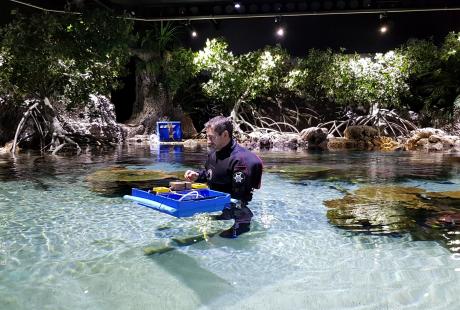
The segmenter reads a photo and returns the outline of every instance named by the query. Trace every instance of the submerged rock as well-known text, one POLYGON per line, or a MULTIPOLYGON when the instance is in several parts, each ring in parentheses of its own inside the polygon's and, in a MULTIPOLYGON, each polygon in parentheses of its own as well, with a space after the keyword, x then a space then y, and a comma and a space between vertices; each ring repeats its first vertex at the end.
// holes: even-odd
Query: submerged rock
POLYGON ((100 193, 109 195, 124 194, 129 194, 134 187, 141 188, 149 188, 157 186, 167 186, 171 180, 172 181, 180 180, 183 176, 183 172, 177 172, 167 173, 162 171, 150 170, 141 170, 127 169, 123 167, 109 167, 95 172, 87 177, 86 179, 90 184, 93 191, 100 193))
POLYGON ((288 178, 295 180, 302 180, 313 179, 326 178, 332 174, 328 174, 328 172, 332 172, 333 169, 326 167, 317 166, 301 165, 296 165, 290 164, 292 165, 275 165, 264 167, 264 171, 270 173, 276 173, 288 178))
POLYGON ((423 189, 407 187, 385 186, 368 186, 359 189, 352 193, 348 193, 342 198, 323 202, 328 209, 327 216, 330 223, 340 228, 355 232, 363 232, 375 234, 391 234, 410 233, 414 239, 423 240, 436 240, 447 246, 449 246, 441 236, 448 231, 459 230, 460 218, 460 192, 427 192, 423 189))
POLYGON ((353 150, 371 150, 375 147, 374 146, 371 141, 357 140, 353 139, 341 138, 343 137, 337 138, 335 137, 328 140, 327 148, 331 150, 338 150, 342 149, 353 150))

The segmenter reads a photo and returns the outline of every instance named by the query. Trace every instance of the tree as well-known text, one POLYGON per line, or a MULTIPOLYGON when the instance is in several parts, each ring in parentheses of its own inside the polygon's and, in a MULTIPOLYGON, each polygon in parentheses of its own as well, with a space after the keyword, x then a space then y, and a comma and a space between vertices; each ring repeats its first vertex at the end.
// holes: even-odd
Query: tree
POLYGON ((431 40, 410 40, 400 48, 400 52, 408 59, 409 69, 409 78, 410 92, 406 99, 411 109, 421 113, 422 117, 421 121, 423 124, 432 126, 435 119, 451 118, 453 110, 455 98, 460 94, 460 89, 458 86, 460 83, 460 47, 459 34, 452 32, 447 35, 441 47, 437 47, 431 40))
POLYGON ((334 53, 330 50, 323 51, 315 49, 311 49, 305 58, 298 58, 286 77, 285 82, 286 88, 294 92, 299 96, 304 98, 308 101, 323 102, 329 101, 327 91, 324 84, 331 78, 331 74, 334 63, 334 53))
POLYGON ((133 113, 131 118, 128 123, 134 125, 143 125, 143 129, 144 133, 151 133, 155 127, 156 121, 162 118, 181 118, 182 112, 179 105, 174 105, 174 97, 179 89, 185 86, 187 82, 197 74, 193 62, 194 53, 189 49, 182 48, 177 46, 178 41, 178 37, 181 33, 181 28, 170 22, 161 22, 155 25, 154 29, 145 31, 140 37, 138 47, 130 50, 136 57, 136 101, 133 108, 133 113))
POLYGON ((0 76, 0 85, 2 93, 20 103, 27 99, 33 100, 18 126, 15 136, 14 149, 21 133, 27 126, 35 128, 35 132, 40 138, 42 147, 52 142, 50 148, 54 153, 67 144, 74 144, 79 151, 78 143, 69 137, 53 107, 57 101, 65 102, 68 108, 85 105, 90 94, 108 94, 112 88, 116 86, 116 78, 122 74, 129 55, 128 45, 131 41, 132 21, 115 17, 106 11, 92 10, 79 15, 55 15, 44 13, 27 16, 17 16, 15 20, 1 29, 2 74, 0 76))
POLYGON ((286 51, 279 46, 271 47, 241 55, 235 57, 228 49, 227 43, 222 40, 212 39, 214 40, 207 40, 205 47, 199 52, 195 59, 195 63, 201 71, 207 72, 211 78, 203 85, 204 92, 211 98, 225 102, 227 106, 231 111, 230 115, 237 125, 244 124, 253 128, 253 126, 242 118, 241 114, 243 109, 252 103, 255 99, 275 93, 277 89, 281 89, 283 79, 286 74, 290 59, 286 51))

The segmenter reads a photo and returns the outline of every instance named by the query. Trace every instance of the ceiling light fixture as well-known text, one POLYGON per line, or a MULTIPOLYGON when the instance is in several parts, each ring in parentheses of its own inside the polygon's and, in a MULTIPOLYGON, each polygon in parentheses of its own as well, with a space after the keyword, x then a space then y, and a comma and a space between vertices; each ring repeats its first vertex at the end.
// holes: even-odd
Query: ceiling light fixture
POLYGON ((387 33, 389 30, 389 26, 388 19, 386 15, 387 14, 380 14, 379 17, 379 31, 382 35, 387 33))
POLYGON ((190 35, 192 38, 196 38, 198 36, 198 32, 196 30, 192 25, 190 21, 191 20, 188 20, 185 25, 186 27, 189 31, 190 35))
POLYGON ((275 18, 275 32, 276 36, 280 38, 284 37, 285 33, 285 27, 281 19, 281 16, 279 16, 275 18))

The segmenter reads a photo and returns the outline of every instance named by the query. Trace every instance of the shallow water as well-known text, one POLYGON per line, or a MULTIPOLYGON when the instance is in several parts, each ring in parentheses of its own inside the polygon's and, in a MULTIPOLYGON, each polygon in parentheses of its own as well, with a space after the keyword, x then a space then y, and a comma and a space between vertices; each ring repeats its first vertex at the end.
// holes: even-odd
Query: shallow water
MULTIPOLYGON (((291 179, 281 174, 264 173, 262 190, 256 191, 250 206, 255 215, 250 232, 232 241, 215 236, 205 241, 150 256, 144 254, 145 248, 170 246, 172 238, 188 236, 200 231, 232 226, 231 222, 211 223, 203 216, 185 219, 177 219, 136 205, 121 198, 103 196, 92 191, 85 177, 99 169, 114 165, 137 169, 176 171, 199 166, 205 159, 205 151, 191 151, 178 149, 121 148, 107 155, 82 155, 78 157, 43 157, 25 153, 14 160, 6 156, 0 158, 0 309, 327 309, 458 309, 460 281, 460 255, 435 241, 415 241, 409 233, 396 236, 351 233, 329 224, 323 201, 343 197, 338 187, 350 191, 369 184, 397 185, 418 187, 431 191, 452 191, 460 189, 460 164, 445 154, 340 152, 333 153, 281 152, 263 152, 259 154, 267 167, 283 164, 301 164, 329 168, 356 181, 322 178, 291 179)), ((458 235, 448 235, 454 241, 459 240, 458 235)))

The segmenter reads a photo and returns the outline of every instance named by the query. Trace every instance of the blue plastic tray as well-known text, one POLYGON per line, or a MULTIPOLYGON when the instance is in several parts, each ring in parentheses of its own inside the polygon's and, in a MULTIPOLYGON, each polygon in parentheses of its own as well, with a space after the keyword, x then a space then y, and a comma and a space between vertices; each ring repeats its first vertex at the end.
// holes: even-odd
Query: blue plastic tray
POLYGON ((189 217, 197 213, 203 213, 221 211, 229 204, 231 198, 230 194, 216 191, 208 189, 190 190, 175 192, 155 194, 140 189, 132 188, 132 195, 125 195, 124 198, 131 200, 143 206, 177 217, 189 217))

